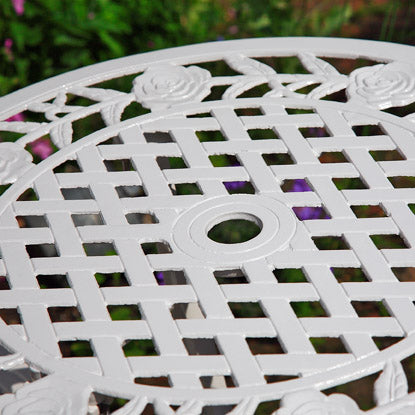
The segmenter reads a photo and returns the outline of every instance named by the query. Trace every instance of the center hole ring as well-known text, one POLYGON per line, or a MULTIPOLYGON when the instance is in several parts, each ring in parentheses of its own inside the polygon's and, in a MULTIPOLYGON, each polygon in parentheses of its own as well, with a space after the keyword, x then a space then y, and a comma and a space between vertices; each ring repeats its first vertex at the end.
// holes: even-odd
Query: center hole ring
POLYGON ((267 196, 251 195, 244 194, 215 197, 206 199, 183 212, 176 221, 173 230, 173 237, 176 247, 189 256, 204 263, 217 264, 239 264, 242 262, 265 257, 273 252, 285 249, 295 232, 297 219, 291 209, 280 201, 267 196), (214 226, 226 221, 236 219, 249 220, 261 229, 257 235, 245 241, 240 240, 224 243, 210 238, 208 234, 214 226))

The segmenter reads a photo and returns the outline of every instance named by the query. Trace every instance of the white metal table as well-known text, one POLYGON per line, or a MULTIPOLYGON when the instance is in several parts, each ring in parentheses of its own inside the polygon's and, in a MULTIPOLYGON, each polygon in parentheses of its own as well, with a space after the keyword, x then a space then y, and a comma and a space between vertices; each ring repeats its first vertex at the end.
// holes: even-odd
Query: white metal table
POLYGON ((364 413, 346 394, 325 395, 319 391, 382 371, 375 385, 375 406, 369 414, 407 414, 415 412, 415 395, 409 392, 401 361, 415 353, 415 280, 400 278, 399 270, 410 273, 415 264, 415 217, 409 206, 415 202, 415 190, 401 178, 415 176, 415 115, 415 48, 403 45, 344 39, 302 38, 272 38, 210 43, 136 55, 83 68, 30 86, 0 99, 0 135, 14 132, 15 142, 0 142, 0 184, 10 186, 0 198, 0 272, 7 287, 0 291, 0 340, 5 349, 0 365, 4 372, 30 367, 36 381, 18 385, 0 397, 4 415, 22 413, 99 414, 98 403, 110 396, 130 400, 114 414, 130 415, 152 410, 157 414, 254 414, 260 402, 282 399, 277 415, 336 414, 364 413), (244 242, 223 244, 212 239, 208 232, 218 224, 235 219, 256 223, 258 235, 244 242), (32 159, 30 144, 42 137, 52 142, 56 151, 40 163, 32 159), (387 316, 361 316, 356 309, 358 302, 383 302, 387 316), (404 246, 383 248, 373 242, 376 235, 399 235, 404 246), (295 303, 320 303, 325 315, 298 315, 295 303), (335 339, 344 349, 321 353, 311 339, 335 339), (289 57, 297 60, 294 73, 277 71, 270 63, 289 57), (134 316, 126 320, 112 319, 109 310, 124 305, 134 308, 134 316), (279 280, 279 270, 300 269, 305 277, 301 282, 279 280), (377 206, 385 214, 381 217, 357 216, 355 206, 377 206), (338 280, 336 269, 362 270, 363 280, 338 280), (85 131, 86 119, 101 116, 103 127, 80 137, 79 126, 85 131), (126 76, 132 83, 128 91, 117 90, 102 82, 126 76), (361 64, 348 75, 337 71, 333 58, 361 64), (258 314, 238 315, 233 307, 254 303, 258 314), (143 355, 130 356, 125 346, 132 342, 145 345, 143 355), (359 188, 336 188, 336 179, 360 180, 359 188), (397 339, 392 346, 380 349, 374 338, 397 339), (227 155, 229 163, 218 167, 212 160, 217 155, 227 155), (377 160, 372 152, 393 153, 397 158, 377 160), (68 356, 66 345, 79 346, 78 357, 68 356), (321 237, 344 243, 323 248, 321 237), (228 73, 213 73, 206 69, 227 66, 228 73), (24 121, 7 121, 12 115, 24 112, 24 121), (164 386, 143 381, 157 378, 164 386), (341 152, 345 160, 332 159, 341 152))

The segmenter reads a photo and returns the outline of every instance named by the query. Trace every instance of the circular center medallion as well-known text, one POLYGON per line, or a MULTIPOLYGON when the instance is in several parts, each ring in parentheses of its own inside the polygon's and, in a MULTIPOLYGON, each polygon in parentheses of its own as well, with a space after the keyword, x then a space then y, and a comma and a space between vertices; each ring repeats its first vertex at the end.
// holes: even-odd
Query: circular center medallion
POLYGON ((203 262, 210 263, 236 265, 246 261, 266 256, 273 252, 286 248, 295 231, 296 221, 293 211, 279 201, 266 196, 244 195, 230 195, 228 196, 216 197, 208 199, 194 206, 182 214, 177 220, 173 229, 174 240, 179 249, 191 256, 203 262), (231 219, 241 219, 250 220, 261 224, 261 232, 255 237, 248 241, 236 244, 223 244, 211 240, 208 235, 208 231, 217 224, 231 219))

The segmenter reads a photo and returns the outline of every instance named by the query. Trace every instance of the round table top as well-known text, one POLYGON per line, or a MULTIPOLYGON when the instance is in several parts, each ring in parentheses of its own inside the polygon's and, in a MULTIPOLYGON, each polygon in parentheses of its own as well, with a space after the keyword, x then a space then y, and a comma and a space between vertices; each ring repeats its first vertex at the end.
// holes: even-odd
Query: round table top
POLYGON ((412 113, 415 100, 415 49, 409 46, 348 39, 298 38, 272 38, 208 43, 126 57, 80 69, 30 86, 0 99, 0 184, 4 192, 0 198, 0 317, 0 341, 12 353, 0 358, 0 367, 12 369, 23 363, 47 376, 0 398, 0 406, 10 411, 54 405, 73 414, 87 413, 90 392, 131 400, 118 414, 141 413, 150 403, 157 414, 198 414, 215 405, 218 413, 253 414, 260 402, 283 398, 276 414, 282 415, 320 408, 359 414, 358 406, 348 396, 327 396, 318 392, 383 370, 374 388, 379 412, 414 405, 400 361, 415 353, 415 217, 412 209, 415 202, 415 118, 412 113), (55 401, 44 395, 56 389, 55 401))

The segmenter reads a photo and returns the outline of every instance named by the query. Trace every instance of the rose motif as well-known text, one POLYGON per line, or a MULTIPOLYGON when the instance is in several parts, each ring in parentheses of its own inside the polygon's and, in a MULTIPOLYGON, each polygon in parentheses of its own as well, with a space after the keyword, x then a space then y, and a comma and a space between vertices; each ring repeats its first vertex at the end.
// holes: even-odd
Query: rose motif
MULTIPOLYGON (((49 392, 49 396, 32 396, 30 395, 24 398, 14 401, 6 406, 5 406, 1 414, 8 415, 69 415, 68 408, 60 399, 62 397, 54 391, 53 395, 49 392)), ((49 391, 45 390, 45 394, 49 391)))
POLYGON ((345 395, 339 394, 334 394, 327 396, 320 392, 315 390, 306 390, 288 394, 283 397, 281 402, 282 404, 281 408, 274 413, 274 415, 360 415, 364 413, 360 410, 357 405, 352 399, 345 395))
POLYGON ((0 143, 0 184, 5 184, 14 182, 26 172, 32 165, 32 155, 19 145, 15 143, 6 142, 4 143, 0 143))
POLYGON ((0 411, 2 415, 71 415, 86 414, 91 390, 92 389, 82 384, 78 384, 55 375, 51 375, 31 383, 27 383, 18 390, 15 395, 9 395, 6 401, 0 403, 0 411))
POLYGON ((144 107, 156 110, 166 108, 175 104, 193 101, 200 101, 210 93, 210 86, 208 85, 211 75, 209 71, 195 66, 186 67, 169 64, 161 64, 150 67, 142 74, 134 79, 133 84, 133 89, 138 102, 140 102, 144 107))
POLYGON ((364 104, 377 109, 382 109, 390 107, 407 105, 415 101, 415 66, 406 63, 394 62, 396 63, 382 64, 360 68, 353 71, 350 75, 350 83, 347 89, 347 94, 351 100, 360 101, 364 104))

